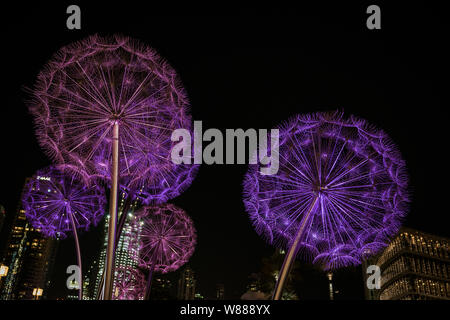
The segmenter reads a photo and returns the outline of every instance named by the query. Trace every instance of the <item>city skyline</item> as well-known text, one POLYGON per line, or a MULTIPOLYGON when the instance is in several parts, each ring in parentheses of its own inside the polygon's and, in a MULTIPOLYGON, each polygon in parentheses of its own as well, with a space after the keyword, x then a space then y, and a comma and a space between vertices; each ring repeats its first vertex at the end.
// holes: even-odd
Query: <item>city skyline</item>
MULTIPOLYGON (((33 289, 44 287, 42 299, 77 299, 76 290, 67 290, 63 293, 56 294, 51 286, 55 279, 52 270, 56 261, 55 257, 56 247, 60 245, 60 240, 43 237, 30 226, 25 217, 23 209, 19 206, 7 243, 13 250, 6 249, 2 258, 11 271, 16 272, 21 276, 17 278, 6 277, 2 282, 2 299, 30 299, 33 289), (30 246, 30 238, 33 238, 31 247, 42 251, 44 260, 49 259, 50 264, 48 268, 37 272, 35 278, 28 271, 33 264, 32 260, 23 257, 23 246, 30 246), (14 242, 18 243, 17 251, 19 256, 15 260, 10 258, 11 254, 16 255, 14 242), (24 285, 27 278, 35 282, 29 286, 24 285), (34 245, 35 241, 45 241, 38 245, 34 245), (53 291, 53 296, 48 297, 48 295, 53 291), (14 236, 18 240, 12 240, 14 236)), ((393 272, 401 272, 398 265, 404 265, 406 260, 401 255, 398 262, 390 262, 391 267, 385 269, 386 261, 391 261, 391 255, 404 252, 395 248, 405 245, 399 240, 405 237, 413 237, 407 241, 410 251, 412 244, 419 257, 431 257, 436 255, 441 263, 447 263, 437 269, 434 263, 425 267, 424 260, 420 260, 418 267, 414 263, 408 262, 411 272, 421 272, 427 281, 439 280, 444 281, 444 287, 438 285, 439 290, 443 292, 443 299, 450 299, 450 261, 448 249, 450 239, 406 227, 402 227, 398 234, 386 248, 374 257, 367 259, 363 264, 359 281, 359 287, 365 289, 360 291, 361 295, 350 297, 354 299, 385 300, 392 295, 389 290, 393 285, 387 289, 385 283, 392 283, 391 279, 399 278, 393 272), (368 290, 366 284, 368 274, 363 271, 371 264, 380 266, 382 271, 381 276, 381 290, 368 290), (423 244, 423 250, 415 246, 423 244), (437 247, 432 244, 436 243, 437 247)), ((196 286, 199 276, 188 264, 181 268, 181 272, 175 272, 172 277, 157 276, 155 280, 157 291, 163 289, 164 295, 157 295, 157 299, 166 299, 191 300, 204 299, 203 295, 196 286), (173 288, 172 282, 179 285, 173 288)), ((90 270, 96 270, 94 274, 86 273, 84 277, 84 300, 95 300, 101 277, 102 259, 106 258, 104 253, 106 246, 105 241, 98 249, 98 254, 93 256, 94 261, 88 261, 90 270), (89 282, 95 285, 89 286, 89 282)), ((241 296, 232 296, 232 299, 269 299, 271 288, 268 292, 262 288, 267 288, 267 283, 260 283, 258 272, 262 272, 264 268, 249 275, 245 285, 248 290, 242 292, 241 296)), ((124 232, 120 238, 119 243, 118 259, 116 261, 116 268, 137 266, 137 262, 128 256, 127 245, 122 243, 129 241, 129 233, 133 231, 128 219, 125 225, 124 232)), ((218 281, 215 285, 215 296, 206 296, 207 300, 222 300, 226 298, 225 291, 226 285, 218 281)), ((339 300, 343 292, 339 290, 340 286, 335 279, 332 283, 334 287, 334 298, 339 300)), ((423 297, 426 295, 434 299, 438 299, 439 294, 433 294, 427 285, 423 292, 423 297)), ((104 220, 99 226, 104 229, 103 235, 107 229, 107 214, 104 220)), ((322 297, 326 296, 327 288, 322 280, 322 297)), ((283 298, 296 300, 300 298, 296 295, 291 296, 287 295, 283 298)), ((315 277, 318 273, 325 280, 326 272, 317 270, 315 277)), ((130 209, 128 215, 132 218, 135 203, 130 209)), ((309 265, 297 260, 298 265, 309 265)), ((294 284, 293 291, 297 290, 298 284, 294 284)), ((347 273, 338 270, 338 275, 347 273)), ((306 295, 303 299, 311 299, 306 295)), ((416 282, 421 280, 415 280, 415 286, 418 286, 416 282)), ((315 268, 310 264, 308 268, 315 268)), ((307 276, 315 275, 306 273, 307 276)), ((275 279, 270 286, 274 285, 275 279)), ((275 266, 275 270, 277 270, 275 259, 275 266)), ((306 275, 301 271, 302 276, 306 275)), ((312 298, 316 300, 317 296, 312 298)))

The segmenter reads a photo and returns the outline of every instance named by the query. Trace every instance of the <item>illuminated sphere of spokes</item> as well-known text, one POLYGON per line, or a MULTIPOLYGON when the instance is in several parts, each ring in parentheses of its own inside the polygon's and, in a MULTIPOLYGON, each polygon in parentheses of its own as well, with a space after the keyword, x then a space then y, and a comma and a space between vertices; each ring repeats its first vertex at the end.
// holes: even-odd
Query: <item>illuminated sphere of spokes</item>
POLYGON ((289 247, 303 224, 304 229, 299 248, 299 255, 320 265, 325 269, 333 269, 348 265, 358 265, 364 257, 374 254, 385 245, 391 235, 397 232, 402 219, 407 211, 409 199, 407 189, 408 179, 404 162, 391 139, 382 131, 370 125, 364 120, 351 116, 347 118, 340 112, 300 115, 292 118, 280 127, 279 162, 279 171, 273 175, 260 175, 258 165, 251 165, 244 181, 244 203, 257 232, 262 235, 271 243, 289 247))
POLYGON ((115 278, 113 290, 113 300, 143 300, 145 292, 146 285, 146 281, 145 277, 143 273, 137 269, 130 267, 120 267, 115 269, 115 278))
MULTIPOLYGON (((153 138, 160 139, 160 143, 165 148, 155 149, 153 144, 141 147, 141 149, 135 151, 128 159, 128 167, 123 168, 119 168, 120 184, 120 189, 126 198, 138 199, 143 203, 147 205, 153 205, 166 202, 182 193, 190 186, 198 171, 199 165, 193 164, 175 164, 171 158, 170 151, 174 142, 167 136, 158 135, 153 138)), ((111 166, 104 165, 99 169, 100 177, 109 177, 111 166)), ((95 158, 100 159, 99 163, 103 163, 101 159, 107 158, 108 150, 98 154, 95 158)))
POLYGON ((38 229, 47 236, 64 238, 73 231, 70 215, 73 217, 76 228, 87 230, 92 225, 97 225, 103 216, 106 202, 103 188, 93 185, 87 186, 81 181, 61 168, 51 166, 37 171, 35 175, 25 184, 22 197, 22 204, 26 217, 34 228, 38 229))
POLYGON ((177 270, 181 266, 187 262, 194 252, 196 243, 196 232, 191 218, 181 209, 171 204, 164 204, 159 206, 151 206, 143 207, 137 212, 135 221, 141 229, 139 241, 139 263, 141 267, 151 268, 154 264, 154 271, 161 273, 165 273, 177 270))
POLYGON ((134 190, 139 190, 144 186, 149 194, 150 202, 160 196, 163 202, 177 195, 191 183, 194 170, 192 165, 177 165, 171 162, 171 146, 176 143, 171 141, 171 133, 178 128, 191 129, 191 118, 188 112, 188 98, 175 71, 151 48, 133 39, 117 36, 106 38, 95 35, 60 49, 39 75, 33 91, 33 99, 29 104, 29 108, 34 117, 39 142, 56 163, 82 168, 91 177, 98 177, 109 180, 112 158, 113 126, 118 123, 119 131, 119 175, 121 184, 134 190))

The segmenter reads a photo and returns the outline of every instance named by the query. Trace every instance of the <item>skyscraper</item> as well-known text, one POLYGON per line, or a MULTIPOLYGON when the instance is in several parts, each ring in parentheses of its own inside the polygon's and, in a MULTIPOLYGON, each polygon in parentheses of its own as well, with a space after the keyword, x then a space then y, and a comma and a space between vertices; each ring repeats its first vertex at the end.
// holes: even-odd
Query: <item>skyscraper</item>
POLYGON ((45 238, 38 230, 33 228, 26 218, 25 213, 20 204, 17 213, 13 220, 4 252, 2 263, 8 267, 8 274, 4 277, 0 295, 0 299, 8 300, 21 299, 27 300, 36 298, 36 291, 41 294, 40 298, 45 298, 49 287, 51 283, 50 276, 54 265, 58 243, 58 240, 51 238, 45 238))
POLYGON ((167 279, 166 275, 160 275, 156 276, 155 276, 152 281, 151 293, 150 298, 152 300, 171 300, 176 299, 176 292, 173 292, 174 287, 173 289, 172 281, 168 279, 167 279))
MULTIPOLYGON (((128 212, 124 213, 127 215, 121 235, 120 235, 115 256, 115 268, 124 267, 137 267, 137 258, 138 250, 137 243, 132 240, 139 239, 140 232, 140 228, 133 223, 134 219, 135 219, 134 212, 140 200, 135 200, 130 206, 128 212)), ((86 274, 84 288, 84 300, 96 299, 99 293, 100 287, 105 265, 106 254, 108 238, 109 215, 106 215, 103 221, 103 243, 98 257, 93 263, 89 269, 90 273, 86 274)), ((125 194, 121 194, 121 197, 119 209, 119 215, 123 214, 125 199, 125 194)))
POLYGON ((194 272, 188 265, 183 271, 181 274, 178 284, 178 292, 177 296, 178 300, 194 300, 195 296, 196 281, 194 272))
POLYGON ((220 283, 216 285, 216 299, 219 300, 224 300, 225 294, 225 288, 223 283, 220 283))
MULTIPOLYGON (((98 258, 97 256, 96 258, 92 263, 88 269, 88 270, 84 272, 83 287, 83 299, 86 300, 95 300, 96 296, 96 294, 98 291, 96 286, 95 285, 97 279, 99 263, 98 258)), ((78 300, 78 295, 77 298, 78 300)))
POLYGON ((403 228, 383 252, 373 258, 368 260, 363 268, 366 283, 368 275, 365 272, 368 265, 376 265, 381 269, 380 289, 368 289, 366 284, 366 299, 383 300, 450 300, 450 270, 449 239, 429 234, 408 228, 403 228))

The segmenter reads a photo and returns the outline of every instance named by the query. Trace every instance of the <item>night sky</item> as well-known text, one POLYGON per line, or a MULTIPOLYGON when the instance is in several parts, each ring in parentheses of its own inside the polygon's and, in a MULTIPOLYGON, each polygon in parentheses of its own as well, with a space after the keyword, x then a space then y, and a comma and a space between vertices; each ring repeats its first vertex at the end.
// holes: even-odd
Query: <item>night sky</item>
MULTIPOLYGON (((156 49, 178 72, 189 95, 193 120, 203 120, 203 128, 218 128, 224 133, 226 128, 271 128, 295 114, 338 109, 364 118, 386 131, 397 144, 408 164, 413 200, 405 225, 442 236, 450 236, 448 210, 442 207, 448 197, 448 187, 441 187, 448 178, 447 161, 448 141, 443 141, 448 131, 448 117, 444 115, 444 95, 448 97, 448 86, 444 86, 444 66, 449 56, 445 44, 449 41, 443 9, 412 4, 395 7, 386 4, 380 5, 382 13, 382 30, 366 29, 366 5, 331 5, 323 3, 314 7, 281 8, 182 8, 175 5, 156 7, 124 1, 122 6, 110 3, 95 7, 91 4, 82 3, 82 30, 66 29, 66 4, 54 3, 34 8, 23 5, 3 12, 1 24, 2 98, 0 114, 0 156, 2 163, 0 174, 0 203, 4 205, 10 218, 16 211, 24 179, 50 163, 36 141, 31 117, 25 105, 27 95, 24 88, 32 86, 39 70, 58 48, 95 33, 102 35, 118 33, 139 39, 156 49)), ((242 204, 242 182, 247 165, 202 165, 191 187, 183 194, 171 202, 184 209, 193 218, 198 234, 198 246, 189 264, 197 273, 200 292, 207 297, 214 298, 216 283, 225 283, 226 298, 238 298, 243 293, 250 273, 259 271, 262 258, 274 252, 254 231, 242 204)), ((65 267, 76 262, 70 237, 61 244, 55 271, 56 287, 51 291, 55 297, 65 295, 65 267)), ((363 299, 361 269, 342 271, 342 281, 336 285, 341 298, 363 299)), ((98 231, 81 235, 81 244, 86 263, 96 254, 101 239, 98 231)), ((323 292, 327 294, 326 283, 323 292)))

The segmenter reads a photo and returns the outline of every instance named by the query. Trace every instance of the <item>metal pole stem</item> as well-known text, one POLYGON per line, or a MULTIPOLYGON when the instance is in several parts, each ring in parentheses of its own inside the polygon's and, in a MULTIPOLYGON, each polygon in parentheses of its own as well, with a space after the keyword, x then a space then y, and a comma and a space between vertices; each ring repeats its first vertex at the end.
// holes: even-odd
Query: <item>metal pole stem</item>
POLYGON ((272 299, 275 300, 281 300, 283 290, 293 262, 295 259, 296 254, 298 250, 298 245, 300 241, 303 234, 306 223, 309 219, 309 217, 315 206, 318 199, 317 195, 313 202, 301 224, 294 240, 286 255, 278 277, 278 281, 277 281, 272 299))
POLYGON ((105 269, 105 275, 104 300, 112 300, 112 293, 114 273, 114 251, 116 235, 117 215, 118 178, 119 146, 119 123, 116 121, 113 128, 112 155, 111 187, 110 202, 110 216, 108 232, 108 242, 105 269))
POLYGON ((76 250, 77 258, 77 262, 79 269, 79 277, 78 282, 79 288, 79 292, 78 297, 79 295, 79 300, 82 300, 82 292, 83 288, 82 275, 82 267, 81 254, 78 236, 77 234, 75 222, 71 211, 69 208, 69 216, 71 221, 73 234, 74 235, 76 250))

